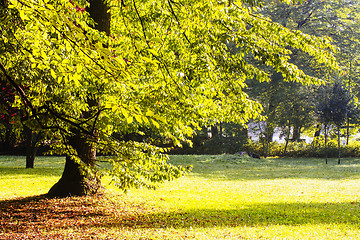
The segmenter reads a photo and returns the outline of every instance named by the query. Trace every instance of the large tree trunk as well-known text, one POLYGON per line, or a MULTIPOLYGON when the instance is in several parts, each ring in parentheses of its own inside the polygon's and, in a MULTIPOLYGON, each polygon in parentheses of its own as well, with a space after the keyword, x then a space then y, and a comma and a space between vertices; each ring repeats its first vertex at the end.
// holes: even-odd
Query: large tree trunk
MULTIPOLYGON (((78 196, 96 194, 100 187, 100 180, 96 176, 92 177, 88 176, 87 171, 81 167, 79 163, 75 162, 70 156, 66 156, 66 161, 64 171, 60 180, 52 187, 48 193, 48 197, 57 197, 78 196)), ((70 137, 68 144, 73 147, 81 161, 84 165, 90 167, 94 167, 96 158, 96 151, 91 142, 90 138, 81 134, 82 133, 77 132, 74 136, 70 137)))
MULTIPOLYGON (((49 197, 63 197, 75 195, 78 196, 96 194, 100 188, 101 184, 98 177, 90 177, 81 165, 76 162, 69 156, 67 156, 64 171, 62 176, 58 183, 55 184, 50 190, 48 194, 49 197)), ((73 131, 74 135, 68 138, 68 144, 75 150, 82 163, 87 167, 94 167, 96 156, 96 150, 92 142, 96 141, 96 138, 82 133, 78 130, 73 131)), ((86 9, 89 13, 91 18, 96 22, 95 29, 104 32, 109 35, 110 33, 110 16, 109 9, 103 0, 90 0, 90 6, 86 9)), ((88 104, 90 108, 98 106, 99 101, 89 93, 88 104)), ((86 118, 91 116, 91 112, 84 112, 82 117, 86 118)))

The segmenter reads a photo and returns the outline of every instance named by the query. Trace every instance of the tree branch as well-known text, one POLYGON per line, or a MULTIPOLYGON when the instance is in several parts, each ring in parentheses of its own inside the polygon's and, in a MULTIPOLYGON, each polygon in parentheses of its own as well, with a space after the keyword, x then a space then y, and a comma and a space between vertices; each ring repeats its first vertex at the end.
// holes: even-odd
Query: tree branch
POLYGON ((36 110, 33 106, 31 102, 27 97, 24 91, 21 86, 20 86, 14 81, 10 75, 9 76, 6 69, 0 60, 0 68, 4 75, 8 81, 16 90, 19 94, 23 102, 26 107, 30 108, 31 111, 33 115, 36 115, 36 110))

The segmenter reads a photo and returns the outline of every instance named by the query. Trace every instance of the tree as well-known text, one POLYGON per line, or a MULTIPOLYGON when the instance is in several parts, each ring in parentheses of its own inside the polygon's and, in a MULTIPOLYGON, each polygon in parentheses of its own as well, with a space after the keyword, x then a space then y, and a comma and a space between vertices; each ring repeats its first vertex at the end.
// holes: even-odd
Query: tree
MULTIPOLYGON (((73 160, 70 154, 67 154, 64 171, 60 180, 52 187, 48 193, 48 196, 59 196, 76 195, 80 195, 96 193, 100 187, 100 181, 97 176, 89 176, 88 174, 84 174, 81 170, 81 165, 77 162, 73 160), (68 188, 72 185, 71 189, 68 188)), ((96 147, 91 142, 97 141, 96 130, 94 127, 89 133, 91 134, 85 134, 77 128, 70 128, 71 135, 67 135, 66 138, 67 144, 71 146, 76 152, 81 161, 87 166, 94 167, 96 160, 96 147)), ((110 34, 110 15, 109 8, 103 0, 92 0, 86 10, 94 21, 94 29, 109 36, 110 34)), ((99 97, 88 90, 86 90, 85 101, 88 105, 89 109, 84 110, 81 112, 81 116, 88 119, 97 114, 97 110, 100 103, 99 97)), ((78 5, 74 4, 75 9, 78 11, 83 12, 85 8, 80 8, 78 5)))
POLYGON ((303 128, 310 128, 314 124, 315 120, 314 116, 315 108, 315 104, 312 87, 308 86, 299 87, 298 84, 288 83, 283 89, 282 93, 279 100, 279 108, 277 117, 276 122, 281 128, 283 137, 285 134, 285 145, 283 153, 285 155, 289 141, 301 141, 300 136, 303 128))
POLYGON ((343 125, 348 117, 353 116, 353 112, 357 111, 356 110, 356 106, 351 103, 353 99, 349 92, 344 86, 342 82, 335 82, 331 90, 331 95, 329 101, 329 105, 331 112, 331 119, 334 125, 336 126, 338 142, 338 164, 340 164, 340 137, 341 129, 343 125))
MULTIPOLYGON (((317 36, 327 36, 332 38, 333 44, 337 46, 338 50, 336 56, 342 71, 342 79, 349 89, 351 93, 355 95, 359 92, 357 80, 359 75, 359 61, 357 56, 359 55, 359 40, 360 33, 359 29, 360 17, 360 6, 358 0, 346 0, 330 1, 312 0, 306 1, 302 4, 298 3, 296 4, 288 5, 282 2, 269 0, 261 10, 264 14, 268 16, 273 20, 280 23, 284 26, 317 36)), ((320 65, 316 64, 313 59, 300 52, 294 51, 292 57, 292 62, 296 64, 301 69, 308 73, 317 76, 331 76, 336 75, 336 73, 329 72, 320 65)), ((349 140, 350 130, 350 124, 347 120, 347 144, 349 140)), ((332 76, 328 81, 333 82, 332 76)))
POLYGON ((37 145, 41 138, 41 133, 34 133, 25 123, 21 121, 21 111, 17 108, 12 106, 15 100, 15 94, 13 88, 3 80, 4 81, 0 81, 1 94, 0 95, 0 122, 1 144, 1 150, 7 154, 12 152, 14 145, 22 141, 25 143, 26 153, 26 168, 34 168, 34 162, 38 146, 37 145))
POLYGON ((336 64, 331 52, 332 46, 327 39, 311 37, 298 31, 292 31, 253 12, 253 8, 241 2, 231 2, 185 0, 180 2, 168 1, 108 1, 111 16, 110 33, 99 31, 101 24, 92 11, 84 11, 85 5, 84 1, 46 0, 9 0, 10 4, 2 7, 1 29, 4 33, 0 47, 4 54, 0 56, 0 68, 7 80, 16 90, 19 97, 16 101, 17 106, 23 110, 33 129, 50 129, 56 142, 53 146, 53 152, 68 155, 63 177, 81 176, 73 179, 76 185, 65 184, 61 191, 51 195, 85 194, 89 192, 80 181, 97 185, 99 173, 108 173, 117 186, 125 190, 131 187, 154 187, 156 183, 183 175, 186 169, 168 164, 165 150, 145 141, 121 141, 112 137, 113 133, 129 134, 143 134, 142 129, 149 129, 169 139, 176 145, 191 136, 201 126, 218 122, 232 122, 244 125, 249 119, 259 117, 262 108, 243 91, 246 79, 255 78, 261 81, 269 81, 268 71, 259 68, 253 61, 260 62, 280 73, 286 81, 294 81, 306 84, 321 83, 320 79, 309 76, 288 61, 291 51, 286 46, 306 52, 325 65, 335 68, 336 64), (111 168, 99 168, 95 163, 95 149, 110 157, 105 158, 111 164, 111 168), (228 42, 235 44, 239 52, 233 56, 228 49, 228 42), (21 16, 21 24, 13 21, 12 15, 21 16), (72 186, 78 186, 77 191, 72 191, 72 186), (30 88, 26 91, 21 88, 25 85, 30 88))
POLYGON ((336 128, 337 137, 338 141, 338 164, 340 164, 340 137, 341 129, 343 125, 348 117, 353 118, 357 118, 357 106, 352 102, 353 98, 349 92, 344 86, 342 82, 336 81, 331 88, 323 89, 319 99, 318 108, 320 120, 324 125, 325 131, 325 137, 326 159, 326 165, 327 163, 327 130, 330 124, 333 124, 336 128))
MULTIPOLYGON (((15 144, 21 143, 21 142, 25 143, 26 153, 26 168, 34 168, 34 162, 38 147, 37 144, 40 141, 42 132, 35 133, 31 128, 26 125, 26 119, 23 119, 21 109, 13 106, 16 96, 16 92, 14 88, 11 84, 7 82, 5 76, 1 73, 0 87, 1 91, 0 96, 0 124, 2 145, 2 151, 7 151, 7 153, 12 153, 11 151, 15 144)), ((15 15, 13 18, 14 21, 21 21, 20 17, 15 15)))
MULTIPOLYGON (((298 93, 306 93, 311 96, 312 88, 300 84, 284 83, 281 76, 274 72, 272 79, 276 84, 270 83, 268 88, 263 88, 259 91, 267 90, 257 98, 262 100, 265 96, 265 101, 260 101, 267 106, 273 106, 266 108, 269 110, 265 113, 267 117, 267 125, 275 129, 275 127, 281 128, 286 140, 284 154, 291 136, 293 141, 300 141, 301 131, 306 126, 313 120, 315 115, 311 109, 313 102, 311 97, 300 96, 298 93), (272 105, 266 105, 268 101, 272 105)), ((324 5, 323 1, 316 1, 312 0, 294 4, 287 4, 283 2, 269 0, 265 2, 264 7, 259 10, 261 13, 282 25, 289 28, 298 30, 315 35, 320 36, 317 31, 313 31, 312 20, 313 16, 317 16, 317 12, 322 10, 324 5)), ((321 66, 309 56, 305 53, 292 48, 291 60, 290 61, 309 74, 323 78, 329 74, 323 74, 326 69, 321 66)), ((273 130, 267 128, 267 132, 273 133, 273 130)))
POLYGON ((318 101, 318 105, 317 107, 320 120, 320 121, 324 126, 325 146, 325 162, 327 165, 328 161, 327 148, 328 128, 330 124, 331 120, 331 109, 329 105, 329 95, 328 91, 325 90, 323 87, 320 95, 320 101, 318 101))

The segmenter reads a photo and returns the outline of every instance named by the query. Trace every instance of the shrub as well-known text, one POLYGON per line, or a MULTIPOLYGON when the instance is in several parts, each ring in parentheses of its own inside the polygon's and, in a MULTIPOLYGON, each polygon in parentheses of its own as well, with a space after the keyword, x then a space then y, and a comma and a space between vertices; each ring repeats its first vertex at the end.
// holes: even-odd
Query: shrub
MULTIPOLYGON (((323 136, 316 138, 309 144, 305 142, 293 142, 289 141, 287 147, 285 154, 284 153, 285 143, 280 143, 274 142, 269 144, 268 156, 275 156, 298 157, 325 157, 325 141, 323 136)), ((352 141, 347 145, 341 145, 340 149, 341 157, 360 157, 360 142, 356 141, 352 141)), ((246 151, 250 151, 258 154, 263 156, 264 152, 263 145, 258 142, 253 142, 249 140, 245 146, 246 151)), ((327 149, 328 157, 338 157, 338 147, 336 139, 329 139, 327 149)))

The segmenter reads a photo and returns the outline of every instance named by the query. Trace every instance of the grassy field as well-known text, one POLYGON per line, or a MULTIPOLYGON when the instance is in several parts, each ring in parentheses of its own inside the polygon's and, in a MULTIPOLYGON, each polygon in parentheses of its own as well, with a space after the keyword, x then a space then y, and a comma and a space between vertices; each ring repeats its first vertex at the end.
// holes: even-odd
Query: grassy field
POLYGON ((335 159, 325 166, 323 159, 286 159, 278 158, 254 159, 237 155, 221 155, 219 156, 172 156, 171 161, 177 164, 194 165, 193 171, 188 175, 175 181, 162 184, 157 190, 133 189, 126 194, 116 191, 113 187, 106 184, 107 178, 103 182, 107 189, 105 194, 95 197, 76 197, 61 199, 46 199, 36 196, 45 193, 60 177, 64 162, 64 158, 42 157, 36 160, 35 169, 24 169, 25 159, 18 157, 0 157, 0 239, 342 239, 360 239, 360 159, 343 159, 342 165, 337 165, 335 159))

